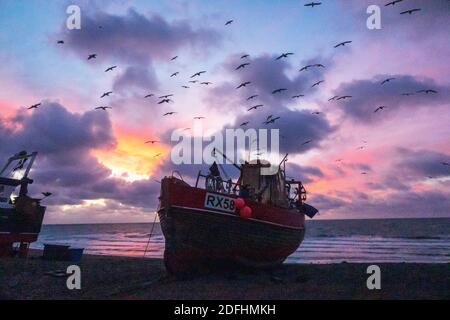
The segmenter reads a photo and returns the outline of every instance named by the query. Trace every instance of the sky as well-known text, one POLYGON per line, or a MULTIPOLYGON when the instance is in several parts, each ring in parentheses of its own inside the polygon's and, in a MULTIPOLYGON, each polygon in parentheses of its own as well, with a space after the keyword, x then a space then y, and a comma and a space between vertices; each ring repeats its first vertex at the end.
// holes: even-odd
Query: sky
POLYGON ((48 207, 44 223, 104 223, 153 221, 159 194, 159 179, 178 169, 188 181, 193 182, 201 165, 175 165, 171 160, 170 134, 176 129, 191 128, 201 123, 207 133, 222 132, 226 128, 239 128, 243 122, 249 122, 247 128, 280 130, 280 151, 288 154, 287 176, 301 178, 308 192, 308 202, 320 210, 319 219, 430 217, 450 217, 450 168, 447 164, 450 160, 450 19, 450 2, 445 0, 405 0, 392 6, 384 6, 389 0, 323 0, 321 6, 304 7, 308 0, 252 0, 88 1, 0 0, 0 157, 5 160, 20 150, 39 151, 39 156, 31 175, 35 182, 29 189, 34 197, 46 190, 54 195, 43 201, 48 207), (78 5, 81 10, 81 30, 69 30, 66 25, 68 5, 78 5), (381 9, 381 29, 370 30, 366 25, 368 5, 378 5, 381 9), (207 71, 197 79, 211 84, 189 83, 193 73, 207 71), (173 93, 170 103, 159 104, 157 97, 173 93), (271 125, 262 124, 269 115, 280 118, 271 125), (412 14, 399 14, 414 7, 422 9, 412 14), (311 63, 325 66, 298 71, 311 63), (247 80, 252 83, 241 89, 235 88, 247 80), (263 104, 258 110, 247 111, 252 105, 263 104), (289 89, 279 94, 271 94, 277 88, 289 89), (244 62, 251 63, 238 71, 234 69, 244 62), (294 53, 285 58, 275 59, 285 52, 294 53), (27 110, 35 103, 42 103, 38 109, 27 110), (347 99, 329 99, 336 96, 352 96, 347 99), (112 107, 106 111, 94 109, 100 106, 112 107), (98 58, 87 60, 88 55, 96 53, 98 58), (113 92, 109 97, 99 98, 107 91, 113 92), (353 41, 336 49, 337 43, 353 41), (113 71, 104 72, 110 66, 118 66, 113 71), (144 144, 148 140, 159 140, 154 144, 144 144), (178 112, 170 116, 162 116, 167 112, 178 112), (200 115, 206 119, 193 120, 200 115), (252 95, 259 96, 247 102, 252 95))

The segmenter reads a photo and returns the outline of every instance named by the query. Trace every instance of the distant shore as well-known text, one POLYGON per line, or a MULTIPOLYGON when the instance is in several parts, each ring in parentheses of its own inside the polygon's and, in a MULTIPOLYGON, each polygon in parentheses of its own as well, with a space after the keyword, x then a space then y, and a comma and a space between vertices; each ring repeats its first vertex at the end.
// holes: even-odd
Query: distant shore
POLYGON ((82 274, 82 290, 67 290, 65 277, 58 277, 45 274, 50 271, 65 270, 70 263, 40 260, 41 251, 33 251, 28 259, 4 258, 0 259, 0 299, 167 299, 171 300, 180 299, 231 299, 235 300, 248 299, 266 299, 270 300, 285 299, 293 300, 300 299, 450 299, 450 264, 378 264, 381 269, 381 290, 368 290, 366 286, 366 271, 368 264, 286 264, 279 268, 271 271, 247 270, 240 272, 236 270, 205 274, 186 280, 178 280, 166 274, 162 260, 120 257, 85 255, 79 264, 82 274))

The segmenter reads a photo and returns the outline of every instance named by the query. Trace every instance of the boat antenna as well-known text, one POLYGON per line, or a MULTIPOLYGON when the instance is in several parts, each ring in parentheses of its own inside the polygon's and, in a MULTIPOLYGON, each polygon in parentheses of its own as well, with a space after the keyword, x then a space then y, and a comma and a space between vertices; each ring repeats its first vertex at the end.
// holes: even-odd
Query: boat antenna
POLYGON ((240 166, 236 164, 227 157, 224 153, 219 150, 218 151, 215 147, 213 150, 213 154, 215 158, 216 154, 215 156, 216 152, 220 154, 224 159, 229 161, 232 165, 240 171, 242 170, 241 166, 240 166))

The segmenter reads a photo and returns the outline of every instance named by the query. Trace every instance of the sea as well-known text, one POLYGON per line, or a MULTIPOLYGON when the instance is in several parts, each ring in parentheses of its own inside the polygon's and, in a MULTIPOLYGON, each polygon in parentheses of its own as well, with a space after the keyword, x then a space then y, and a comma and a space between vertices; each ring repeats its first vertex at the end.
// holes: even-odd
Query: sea
MULTIPOLYGON (((308 220, 306 226, 306 233, 305 238, 298 250, 288 257, 287 262, 292 263, 318 263, 325 264, 346 262, 351 263, 450 263, 450 218, 425 219, 395 219, 351 220, 308 220)), ((157 258, 162 258, 164 250, 164 239, 158 222, 152 227, 152 223, 139 223, 137 224, 100 224, 66 225, 44 225, 37 242, 33 244, 31 248, 42 249, 45 244, 67 244, 79 248, 85 248, 85 253, 89 254, 157 258)))

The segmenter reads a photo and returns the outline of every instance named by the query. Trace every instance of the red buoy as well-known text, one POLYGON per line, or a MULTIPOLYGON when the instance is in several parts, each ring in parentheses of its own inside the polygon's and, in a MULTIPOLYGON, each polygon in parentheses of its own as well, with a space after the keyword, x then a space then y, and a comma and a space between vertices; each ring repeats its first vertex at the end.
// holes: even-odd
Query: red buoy
POLYGON ((242 198, 238 198, 234 200, 235 206, 238 210, 239 210, 245 207, 246 203, 245 205, 245 200, 242 198))
POLYGON ((246 206, 242 208, 241 208, 239 213, 241 217, 247 219, 252 217, 252 209, 250 207, 246 206))

